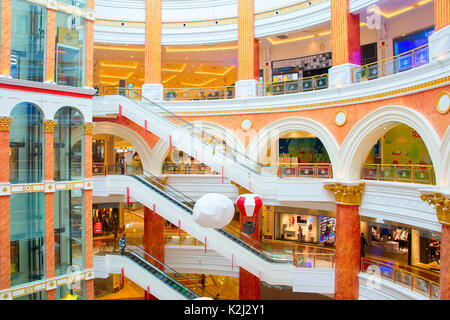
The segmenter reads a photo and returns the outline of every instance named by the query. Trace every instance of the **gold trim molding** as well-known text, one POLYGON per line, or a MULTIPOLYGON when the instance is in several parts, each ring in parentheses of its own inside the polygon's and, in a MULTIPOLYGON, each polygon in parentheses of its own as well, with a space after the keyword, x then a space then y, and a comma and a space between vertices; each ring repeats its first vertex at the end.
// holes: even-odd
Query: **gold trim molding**
POLYGON ((54 128, 56 127, 57 123, 57 121, 55 120, 44 120, 43 122, 44 128, 44 132, 47 133, 54 133, 54 128))
POLYGON ((358 185, 345 185, 336 182, 335 184, 324 185, 325 190, 333 192, 335 196, 336 204, 349 205, 360 205, 362 196, 364 189, 365 184, 366 183, 362 182, 358 185))
POLYGON ((91 122, 89 123, 85 123, 84 126, 84 133, 87 135, 91 135, 93 134, 93 130, 95 125, 95 123, 91 122))
POLYGON ((252 192, 247 189, 243 187, 237 183, 233 181, 230 181, 231 184, 235 186, 238 190, 238 194, 240 195, 245 194, 251 194, 252 192))
POLYGON ((437 218, 440 223, 446 225, 450 225, 450 214, 449 210, 450 206, 450 198, 440 193, 434 192, 436 193, 428 194, 423 194, 420 196, 422 201, 428 202, 429 205, 434 205, 436 209, 437 218))
POLYGON ((13 118, 9 117, 0 117, 0 131, 8 131, 10 130, 10 126, 13 121, 13 118))

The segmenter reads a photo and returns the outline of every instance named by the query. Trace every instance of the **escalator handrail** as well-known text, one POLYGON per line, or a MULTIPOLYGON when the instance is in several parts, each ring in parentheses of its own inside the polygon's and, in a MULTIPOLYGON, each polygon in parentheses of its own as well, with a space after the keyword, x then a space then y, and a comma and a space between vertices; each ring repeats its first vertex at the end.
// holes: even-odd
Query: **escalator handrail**
MULTIPOLYGON (((142 247, 134 243, 130 243, 145 255, 149 256, 150 258, 154 260, 165 268, 170 270, 170 273, 172 273, 183 279, 191 284, 206 295, 203 296, 215 297, 214 296, 204 289, 201 288, 187 278, 182 275, 166 264, 162 262, 158 259, 154 257, 143 249, 142 247)), ((176 282, 190 291, 197 295, 198 295, 190 289, 180 283, 172 277, 168 275, 166 271, 163 271, 158 268, 148 261, 144 259, 142 261, 150 265, 158 271, 162 272, 164 274, 172 280, 176 282)), ((140 256, 138 253, 128 247, 127 248, 128 250, 134 253, 139 256, 140 256)))
MULTIPOLYGON (((225 229, 213 229, 225 235, 233 241, 237 243, 246 248, 254 254, 262 258, 267 261, 275 263, 289 263, 293 261, 293 259, 278 259, 267 256, 263 251, 258 250, 254 248, 242 239, 230 232, 225 229)), ((131 175, 132 177, 164 196, 165 191, 162 190, 154 186, 148 181, 140 177, 135 175, 131 175)), ((193 212, 193 208, 191 208, 185 204, 167 194, 172 202, 176 202, 180 206, 192 217, 193 212)), ((256 240, 254 241, 259 243, 260 247, 268 247, 260 241, 256 240)), ((178 191, 180 195, 184 194, 178 191)), ((186 196, 187 199, 191 199, 189 198, 186 196)))
MULTIPOLYGON (((191 123, 178 116, 172 112, 151 100, 145 97, 132 89, 125 88, 121 89, 123 92, 128 91, 141 98, 141 100, 146 102, 153 106, 155 106, 161 110, 161 112, 168 114, 171 117, 175 118, 183 123, 183 125, 187 126, 192 129, 192 134, 189 130, 183 129, 186 133, 194 138, 198 139, 205 145, 209 146, 210 145, 203 140, 195 136, 196 129, 194 125, 191 123)), ((250 158, 246 155, 233 147, 229 146, 232 150, 235 155, 238 155, 247 161, 256 165, 256 167, 272 167, 269 165, 262 164, 250 158)), ((180 126, 166 119, 161 114, 154 112, 150 110, 133 99, 123 96, 123 97, 132 102, 140 107, 145 109, 151 112, 155 115, 164 120, 172 124, 175 128, 180 129, 180 126)), ((259 172, 253 168, 241 162, 237 162, 247 169, 259 175, 259 172)), ((225 152, 224 156, 231 159, 236 162, 236 158, 229 154, 225 152)), ((117 92, 117 89, 109 89, 105 91, 105 95, 108 95, 108 92, 117 92)), ((220 150, 216 150, 216 152, 221 152, 220 150)))

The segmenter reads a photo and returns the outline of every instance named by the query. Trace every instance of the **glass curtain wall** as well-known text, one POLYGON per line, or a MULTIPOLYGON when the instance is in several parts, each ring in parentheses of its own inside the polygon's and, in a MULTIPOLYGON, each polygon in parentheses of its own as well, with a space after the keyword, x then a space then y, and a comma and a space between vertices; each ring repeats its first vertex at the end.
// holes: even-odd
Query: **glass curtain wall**
POLYGON ((55 181, 60 181, 81 180, 84 176, 83 164, 84 154, 84 139, 83 116, 79 111, 71 107, 63 107, 56 113, 55 118, 57 121, 54 134, 54 177, 55 181))
POLYGON ((87 5, 87 0, 59 0, 60 3, 65 3, 79 8, 86 9, 87 5))
POLYGON ((46 39, 46 29, 47 23, 46 8, 36 5, 26 1, 18 0, 13 0, 11 10, 12 17, 11 22, 11 78, 43 82, 44 76, 44 68, 46 39))
POLYGON ((83 198, 84 194, 83 190, 55 191, 54 198, 54 214, 55 248, 55 275, 58 276, 84 270, 85 266, 85 251, 84 222, 84 203, 83 198))
POLYGON ((65 285, 59 286, 56 289, 56 300, 60 300, 65 297, 66 294, 69 293, 72 295, 76 295, 77 296, 77 300, 86 300, 86 283, 85 279, 80 281, 76 282, 69 285, 65 285))
POLYGON ((12 194, 10 197, 10 222, 11 270, 11 287, 25 283, 45 279, 45 206, 44 193, 40 192, 38 193, 26 193, 12 194))
POLYGON ((44 137, 43 132, 43 115, 39 108, 32 104, 28 103, 20 103, 12 110, 11 115, 14 119, 10 127, 10 183, 34 183, 43 181, 43 158, 44 146, 43 141, 44 137))
POLYGON ((57 84, 80 87, 84 86, 85 47, 86 19, 78 16, 68 14, 61 12, 56 12, 56 80, 57 84))

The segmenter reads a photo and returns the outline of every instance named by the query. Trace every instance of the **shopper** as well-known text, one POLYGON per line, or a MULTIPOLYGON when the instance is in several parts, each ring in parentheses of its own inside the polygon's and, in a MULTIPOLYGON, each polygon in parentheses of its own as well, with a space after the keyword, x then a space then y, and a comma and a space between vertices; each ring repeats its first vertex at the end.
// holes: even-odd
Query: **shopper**
POLYGON ((120 238, 119 243, 119 244, 121 248, 121 255, 124 255, 125 254, 126 244, 126 236, 124 233, 123 236, 120 238))
POLYGON ((205 288, 205 281, 206 283, 205 275, 203 274, 201 274, 201 284, 203 291, 205 288))
POLYGON ((125 158, 123 155, 120 159, 119 164, 119 166, 121 170, 121 174, 124 175, 125 173, 125 158))
POLYGON ((366 240, 364 236, 364 233, 361 233, 361 257, 365 257, 365 250, 368 245, 366 240))

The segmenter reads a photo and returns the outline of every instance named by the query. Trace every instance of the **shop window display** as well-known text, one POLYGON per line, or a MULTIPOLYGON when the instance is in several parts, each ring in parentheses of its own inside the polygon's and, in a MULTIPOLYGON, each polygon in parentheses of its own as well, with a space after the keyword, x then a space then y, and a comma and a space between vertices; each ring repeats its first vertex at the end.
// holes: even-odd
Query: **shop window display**
POLYGON ((112 235, 116 237, 119 233, 123 231, 123 220, 120 224, 119 203, 110 204, 93 204, 93 227, 94 237, 100 237, 112 235))

